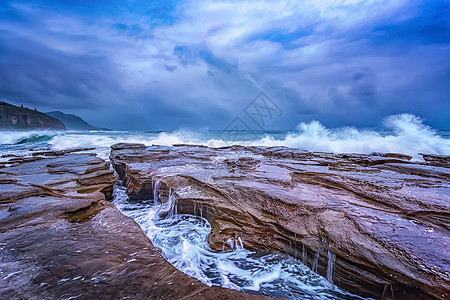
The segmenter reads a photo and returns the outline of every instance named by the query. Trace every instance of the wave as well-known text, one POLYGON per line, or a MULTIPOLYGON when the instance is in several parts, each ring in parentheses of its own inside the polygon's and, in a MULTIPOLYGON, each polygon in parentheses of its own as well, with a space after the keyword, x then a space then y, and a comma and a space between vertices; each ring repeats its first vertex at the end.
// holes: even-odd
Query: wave
POLYGON ((338 153, 354 153, 393 152, 407 154, 420 159, 419 153, 450 155, 450 139, 441 137, 436 131, 425 125, 421 119, 411 114, 401 114, 385 118, 383 131, 365 130, 349 127, 334 129, 327 128, 317 120, 309 123, 300 123, 296 131, 278 133, 249 131, 244 132, 244 136, 241 140, 233 141, 222 138, 222 131, 197 131, 181 130, 172 132, 156 131, 129 132, 125 131, 101 132, 63 131, 58 132, 40 131, 23 132, 13 131, 0 132, 0 144, 30 146, 34 144, 44 145, 52 149, 58 150, 76 147, 95 147, 102 158, 108 158, 111 145, 119 142, 130 143, 141 143, 147 145, 162 145, 171 146, 175 144, 198 144, 213 147, 220 147, 233 145, 254 146, 283 146, 305 150, 338 153))
POLYGON ((278 141, 273 139, 269 136, 252 144, 256 145, 273 146, 284 146, 291 147, 313 151, 318 151, 338 153, 362 153, 366 154, 374 152, 393 152, 407 154, 417 158, 419 153, 450 155, 450 140, 442 138, 435 130, 423 124, 422 119, 410 114, 393 115, 385 119, 384 126, 387 130, 383 132, 368 130, 360 130, 349 127, 331 130, 323 126, 320 122, 316 121, 309 123, 301 123, 298 127, 298 132, 289 134, 284 140, 278 141))
MULTIPOLYGON (((283 146, 311 151, 329 152, 336 153, 358 153, 367 154, 375 152, 390 153, 399 153, 411 155, 414 159, 421 159, 420 153, 450 155, 450 139, 446 139, 440 136, 437 131, 423 124, 422 119, 410 114, 401 114, 387 117, 384 122, 384 131, 365 130, 349 127, 334 129, 328 129, 318 121, 313 121, 309 123, 300 123, 296 132, 291 132, 283 139, 275 139, 271 136, 267 135, 261 139, 242 143, 243 145, 258 146, 283 146)), ((216 147, 231 143, 220 140, 210 140, 206 145, 216 147)))
POLYGON ((5 145, 15 145, 34 144, 43 143, 51 140, 59 131, 37 130, 29 131, 7 130, 9 131, 0 131, 0 146, 5 145))
POLYGON ((19 144, 37 143, 43 142, 51 140, 53 136, 36 134, 31 135, 33 136, 23 138, 19 140, 16 144, 21 145, 19 144))

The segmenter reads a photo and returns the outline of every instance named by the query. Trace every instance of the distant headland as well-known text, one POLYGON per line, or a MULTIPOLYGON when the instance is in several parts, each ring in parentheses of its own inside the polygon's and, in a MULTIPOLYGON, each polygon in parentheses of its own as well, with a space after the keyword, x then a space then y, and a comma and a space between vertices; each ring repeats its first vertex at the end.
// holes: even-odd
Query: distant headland
POLYGON ((35 109, 33 110, 22 106, 20 107, 4 102, 0 102, 0 129, 20 129, 24 130, 29 129, 44 129, 65 130, 66 128, 64 124, 59 120, 49 116, 47 114, 40 112, 35 109))
POLYGON ((40 112, 35 108, 33 109, 27 108, 22 105, 20 107, 1 101, 0 102, 0 129, 13 130, 24 130, 41 129, 62 130, 111 130, 109 129, 96 127, 88 123, 78 116, 72 114, 68 114, 58 111, 54 111, 47 113, 40 112))

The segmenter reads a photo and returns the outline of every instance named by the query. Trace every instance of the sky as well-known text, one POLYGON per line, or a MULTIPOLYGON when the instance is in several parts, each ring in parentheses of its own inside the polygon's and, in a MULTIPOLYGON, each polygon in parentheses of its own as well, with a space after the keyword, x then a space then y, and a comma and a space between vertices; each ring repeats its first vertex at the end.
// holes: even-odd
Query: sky
POLYGON ((299 123, 318 120, 328 127, 350 126, 370 128, 379 126, 388 115, 412 113, 434 128, 450 129, 450 0, 433 1, 395 0, 215 1, 121 1, 117 0, 17 1, 0 0, 0 100, 46 112, 56 110, 76 114, 95 125, 120 130, 222 129, 237 119, 249 129, 294 129, 299 123), (272 115, 261 125, 247 109, 253 105, 261 114, 272 115), (261 94, 271 109, 257 104, 261 94))

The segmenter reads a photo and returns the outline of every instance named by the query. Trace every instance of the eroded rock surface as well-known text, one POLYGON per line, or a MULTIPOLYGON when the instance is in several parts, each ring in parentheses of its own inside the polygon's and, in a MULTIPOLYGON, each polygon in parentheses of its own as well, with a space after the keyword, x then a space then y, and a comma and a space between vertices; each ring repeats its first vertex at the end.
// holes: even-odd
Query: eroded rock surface
POLYGON ((43 157, 38 156, 22 158, 14 156, 0 171, 0 299, 191 299, 245 299, 258 297, 253 295, 217 287, 209 287, 177 270, 167 262, 135 222, 122 214, 107 200, 111 198, 116 177, 107 162, 91 154, 73 154, 63 153, 43 153, 43 157))
POLYGON ((245 248, 290 253, 326 276, 328 264, 336 257, 333 279, 335 284, 355 293, 376 298, 415 299, 450 298, 450 199, 448 157, 426 156, 424 163, 413 162, 405 155, 375 153, 371 155, 317 153, 285 148, 264 148, 236 146, 216 149, 200 146, 180 145, 173 147, 154 146, 148 147, 137 144, 117 144, 112 146, 111 161, 126 186, 130 197, 136 199, 152 199, 155 182, 159 182, 158 196, 166 208, 166 213, 174 212, 204 215, 213 227, 208 241, 213 249, 227 248, 227 239, 242 238, 245 248), (176 197, 176 202, 168 203, 169 190, 176 197))

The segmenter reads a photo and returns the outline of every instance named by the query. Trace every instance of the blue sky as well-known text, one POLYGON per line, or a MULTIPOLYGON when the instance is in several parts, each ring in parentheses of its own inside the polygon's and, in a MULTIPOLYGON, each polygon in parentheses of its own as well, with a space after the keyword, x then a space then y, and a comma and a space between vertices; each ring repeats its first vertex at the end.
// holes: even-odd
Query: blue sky
POLYGON ((115 129, 157 129, 199 128, 222 129, 234 118, 245 116, 244 109, 263 90, 283 112, 282 116, 269 122, 266 129, 293 129, 301 122, 317 120, 330 127, 346 126, 375 127, 389 114, 411 113, 425 119, 427 124, 437 128, 450 128, 450 1, 359 0, 325 1, 90 1, 0 1, 0 98, 15 104, 21 104, 44 111, 59 110, 80 115, 91 123, 115 129))

